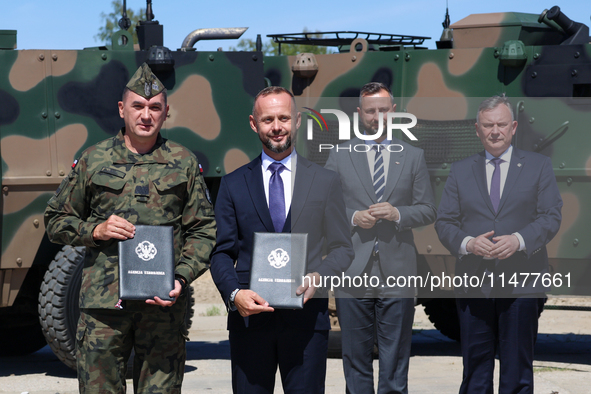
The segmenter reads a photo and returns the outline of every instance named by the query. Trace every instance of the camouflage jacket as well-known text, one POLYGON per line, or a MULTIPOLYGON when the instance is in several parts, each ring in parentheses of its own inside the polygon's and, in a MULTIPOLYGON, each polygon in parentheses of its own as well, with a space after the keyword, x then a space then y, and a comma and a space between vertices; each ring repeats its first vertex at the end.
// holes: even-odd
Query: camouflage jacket
POLYGON ((86 150, 50 200, 45 212, 45 221, 48 237, 53 242, 70 245, 87 247, 80 297, 80 308, 114 308, 118 300, 118 241, 113 239, 106 241, 94 241, 92 235, 93 229, 114 214, 124 218, 133 224, 158 225, 168 225, 174 228, 175 257, 176 265, 175 274, 180 275, 190 283, 207 269, 210 254, 215 242, 216 231, 214 215, 208 192, 195 155, 182 146, 158 136, 154 150, 142 155, 131 152, 125 147, 122 129, 117 136, 101 142, 86 150))

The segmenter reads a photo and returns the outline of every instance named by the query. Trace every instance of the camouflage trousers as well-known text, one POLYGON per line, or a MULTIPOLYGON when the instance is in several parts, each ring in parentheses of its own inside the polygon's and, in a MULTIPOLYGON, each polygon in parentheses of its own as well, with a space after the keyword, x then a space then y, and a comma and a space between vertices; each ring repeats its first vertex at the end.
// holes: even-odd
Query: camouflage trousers
POLYGON ((80 393, 126 393, 126 382, 127 363, 133 348, 135 353, 133 360, 133 377, 134 393, 180 393, 183 377, 186 357, 184 320, 186 311, 185 298, 181 297, 172 307, 164 308, 137 301, 127 301, 123 310, 98 309, 82 309, 78 326, 76 352, 79 387, 80 393))

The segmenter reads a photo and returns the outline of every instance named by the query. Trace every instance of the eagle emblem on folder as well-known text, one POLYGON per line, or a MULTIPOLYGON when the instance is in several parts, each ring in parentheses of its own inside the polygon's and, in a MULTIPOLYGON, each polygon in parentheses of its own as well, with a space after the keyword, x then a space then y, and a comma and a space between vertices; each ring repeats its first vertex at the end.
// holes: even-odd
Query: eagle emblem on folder
POLYGON ((136 247, 135 251, 138 257, 143 260, 147 261, 151 260, 156 256, 157 252, 155 245, 148 241, 144 241, 140 243, 136 247))
POLYGON ((289 255, 286 251, 281 248, 279 248, 272 251, 271 252, 268 257, 268 260, 271 266, 278 269, 282 268, 286 266, 290 259, 289 255))

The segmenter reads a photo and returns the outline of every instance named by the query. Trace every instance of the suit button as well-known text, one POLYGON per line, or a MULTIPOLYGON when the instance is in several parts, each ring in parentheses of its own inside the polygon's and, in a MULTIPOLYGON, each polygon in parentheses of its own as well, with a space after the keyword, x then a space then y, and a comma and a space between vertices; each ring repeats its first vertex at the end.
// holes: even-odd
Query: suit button
POLYGON ((495 223, 498 223, 500 221, 497 219, 495 219, 495 223))

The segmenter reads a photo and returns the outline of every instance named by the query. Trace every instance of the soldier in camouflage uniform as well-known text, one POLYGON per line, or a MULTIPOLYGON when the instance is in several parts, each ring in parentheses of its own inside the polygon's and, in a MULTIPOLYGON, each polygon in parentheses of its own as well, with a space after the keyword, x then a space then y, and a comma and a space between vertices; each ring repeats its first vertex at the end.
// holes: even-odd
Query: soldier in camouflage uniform
POLYGON ((182 290, 206 270, 209 256, 215 241, 215 222, 209 195, 195 155, 182 146, 163 138, 159 133, 168 111, 165 87, 144 63, 129 81, 118 106, 126 127, 117 135, 86 150, 50 201, 45 213, 46 228, 51 242, 87 247, 80 296, 81 315, 77 335, 77 358, 80 393, 125 393, 126 362, 133 347, 135 351, 133 376, 135 392, 164 393, 180 393, 186 356, 184 322, 187 301, 182 290), (166 301, 156 297, 152 300, 120 302, 118 298, 118 241, 134 237, 135 224, 173 226, 175 253, 175 287, 169 294, 175 301, 166 301))

